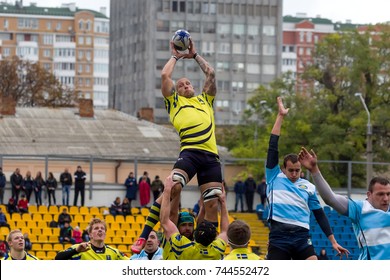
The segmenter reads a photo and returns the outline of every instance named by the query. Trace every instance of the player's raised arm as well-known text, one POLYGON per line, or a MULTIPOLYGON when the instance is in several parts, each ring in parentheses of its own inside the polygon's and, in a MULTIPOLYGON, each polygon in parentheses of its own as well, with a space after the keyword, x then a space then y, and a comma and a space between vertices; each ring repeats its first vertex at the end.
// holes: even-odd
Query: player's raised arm
POLYGON ((172 74, 177 61, 178 61, 179 58, 174 54, 177 52, 174 48, 172 40, 170 43, 171 47, 172 56, 171 57, 167 62, 162 70, 161 75, 161 88, 162 94, 165 98, 166 97, 170 96, 174 91, 174 83, 172 79, 172 74))

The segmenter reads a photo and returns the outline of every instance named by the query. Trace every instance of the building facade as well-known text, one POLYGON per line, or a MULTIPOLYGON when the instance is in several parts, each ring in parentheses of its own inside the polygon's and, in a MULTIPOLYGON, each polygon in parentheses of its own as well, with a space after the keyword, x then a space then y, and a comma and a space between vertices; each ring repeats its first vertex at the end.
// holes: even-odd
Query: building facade
POLYGON ((105 13, 105 8, 101 8, 100 12, 77 8, 74 3, 64 4, 58 8, 37 7, 34 3, 24 7, 21 0, 14 4, 0 3, 0 49, 1 59, 6 59, 16 55, 20 58, 34 62, 39 62, 41 66, 55 74, 62 84, 75 89, 80 93, 80 98, 93 99, 95 107, 108 108, 109 28, 109 20, 105 13))
MULTIPOLYGON (((115 0, 110 3, 110 62, 109 107, 122 111, 134 116, 143 114, 145 109, 153 109, 153 120, 158 123, 169 123, 161 91, 161 70, 171 55, 169 41, 176 30, 185 29, 189 31, 194 41, 197 51, 216 69, 218 94, 215 104, 215 116, 216 124, 229 125, 239 124, 248 100, 260 84, 267 84, 281 74, 282 25, 282 0, 198 0, 184 1, 162 0, 115 0)), ((189 77, 198 94, 202 90, 204 75, 194 60, 182 60, 177 63, 173 76, 174 81, 183 76, 189 77)))

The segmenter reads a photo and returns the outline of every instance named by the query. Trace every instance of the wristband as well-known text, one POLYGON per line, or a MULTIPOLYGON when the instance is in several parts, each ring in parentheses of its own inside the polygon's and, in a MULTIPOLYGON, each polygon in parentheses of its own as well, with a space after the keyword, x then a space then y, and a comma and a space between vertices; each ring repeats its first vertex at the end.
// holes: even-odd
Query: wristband
POLYGON ((173 58, 177 61, 180 59, 176 56, 171 56, 171 58, 173 58))
POLYGON ((197 59, 196 58, 198 55, 198 53, 195 53, 193 57, 193 59, 197 59))

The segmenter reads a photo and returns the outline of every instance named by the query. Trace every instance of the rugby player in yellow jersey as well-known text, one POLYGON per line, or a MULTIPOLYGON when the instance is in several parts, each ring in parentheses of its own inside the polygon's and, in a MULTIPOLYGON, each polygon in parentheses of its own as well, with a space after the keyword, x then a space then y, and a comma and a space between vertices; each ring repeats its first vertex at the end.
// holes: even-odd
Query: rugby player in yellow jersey
POLYGON ((10 248, 10 251, 0 260, 39 260, 38 258, 32 255, 25 251, 25 242, 23 233, 20 230, 16 229, 18 230, 13 230, 8 234, 7 239, 8 244, 10 248))
MULTIPOLYGON (((177 224, 180 235, 184 236, 190 240, 192 241, 193 239, 194 227, 195 218, 188 212, 183 211, 179 213, 178 221, 177 224)), ((164 236, 162 241, 163 255, 163 259, 166 260, 177 260, 176 256, 172 250, 169 240, 168 241, 164 234, 164 236)))
MULTIPOLYGON (((197 53, 192 38, 187 53, 179 53, 171 41, 171 57, 163 68, 161 75, 161 90, 164 97, 165 106, 171 121, 179 135, 181 148, 180 154, 171 173, 173 180, 181 183, 176 185, 172 194, 172 202, 178 205, 181 189, 196 175, 205 206, 205 219, 218 227, 218 196, 222 191, 222 172, 216 142, 213 104, 217 92, 216 88, 215 71, 203 57, 197 53), (177 63, 181 59, 194 59, 198 64, 205 75, 205 81, 201 94, 195 96, 195 90, 189 79, 184 77, 177 80, 176 85, 172 79, 172 74, 177 63)), ((158 222, 161 203, 161 197, 153 203, 140 237, 131 249, 135 254, 142 250, 149 233, 158 222)), ((177 213, 178 209, 172 206, 172 211, 177 213)))
POLYGON ((230 253, 223 260, 257 260, 262 259, 257 255, 249 251, 248 245, 251 235, 251 231, 249 225, 245 222, 241 220, 235 220, 229 225, 227 233, 228 239, 228 243, 232 249, 230 253))
POLYGON ((129 260, 129 258, 117 249, 105 244, 104 241, 105 241, 107 228, 105 221, 97 218, 91 220, 88 226, 88 233, 90 238, 90 242, 85 242, 78 244, 76 244, 65 250, 58 252, 55 258, 57 260, 129 260))
POLYGON ((178 182, 173 181, 172 177, 168 176, 165 181, 162 202, 161 206, 160 221, 162 227, 166 238, 171 244, 172 250, 178 260, 219 260, 223 258, 226 247, 227 237, 227 231, 229 223, 228 217, 228 213, 226 205, 226 197, 223 191, 218 197, 221 209, 221 231, 218 237, 216 228, 213 224, 205 220, 199 223, 196 228, 194 234, 194 241, 189 240, 186 236, 181 235, 175 223, 170 220, 170 200, 172 187, 178 182))

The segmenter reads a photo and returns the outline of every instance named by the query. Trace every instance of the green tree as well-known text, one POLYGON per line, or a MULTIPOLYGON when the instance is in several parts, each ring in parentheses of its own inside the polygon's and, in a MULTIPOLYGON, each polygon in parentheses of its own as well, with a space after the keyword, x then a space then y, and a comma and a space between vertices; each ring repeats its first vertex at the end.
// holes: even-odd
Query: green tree
POLYGON ((19 58, 15 56, 8 60, 0 60, 0 71, 3 75, 0 75, 0 96, 11 96, 16 102, 18 106, 31 107, 39 106, 44 107, 65 107, 74 106, 77 99, 77 92, 73 89, 62 85, 54 75, 46 70, 37 63, 33 63, 29 61, 19 59, 19 58))

